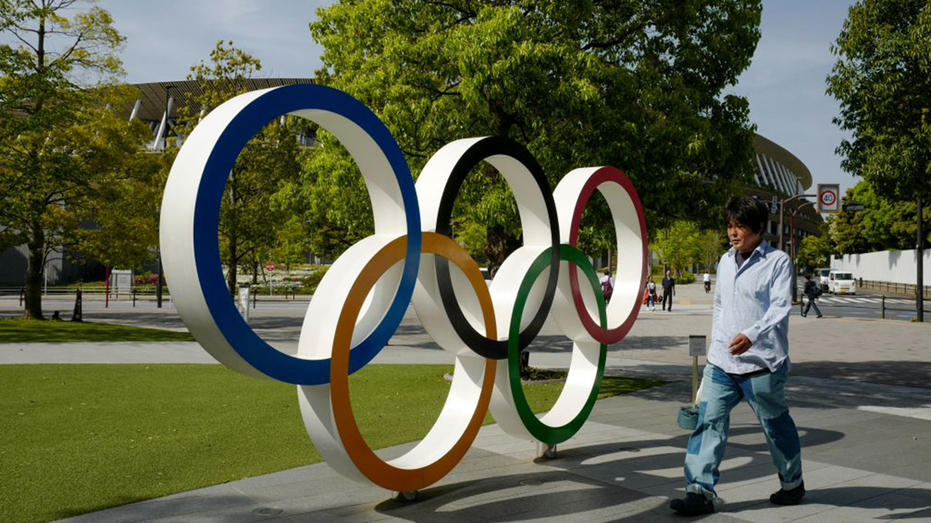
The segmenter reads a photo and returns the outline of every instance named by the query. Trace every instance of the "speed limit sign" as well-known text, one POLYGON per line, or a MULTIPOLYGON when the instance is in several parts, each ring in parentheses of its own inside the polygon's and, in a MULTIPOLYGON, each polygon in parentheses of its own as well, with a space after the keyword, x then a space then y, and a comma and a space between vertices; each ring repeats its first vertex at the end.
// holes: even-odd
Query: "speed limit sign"
POLYGON ((839 193, 840 189, 839 184, 818 184, 818 211, 824 213, 829 213, 838 212, 840 209, 840 198, 839 193))

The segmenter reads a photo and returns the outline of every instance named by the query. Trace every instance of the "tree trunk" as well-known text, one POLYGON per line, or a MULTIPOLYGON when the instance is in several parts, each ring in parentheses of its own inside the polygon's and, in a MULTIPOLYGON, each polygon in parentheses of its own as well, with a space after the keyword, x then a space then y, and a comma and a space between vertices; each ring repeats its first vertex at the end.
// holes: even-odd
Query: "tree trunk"
POLYGON ((486 229, 486 245, 484 253, 488 263, 488 268, 493 276, 505 259, 521 245, 520 239, 516 239, 507 234, 503 226, 496 225, 486 229))
POLYGON ((238 257, 238 247, 235 234, 231 234, 230 239, 228 252, 229 268, 227 275, 227 282, 230 294, 235 297, 236 291, 238 257))
POLYGON ((236 172, 235 168, 231 170, 228 183, 229 189, 229 206, 227 211, 230 216, 229 223, 229 234, 228 253, 229 269, 227 275, 228 290, 235 300, 236 294, 236 290, 237 270, 239 258, 238 249, 238 240, 236 216, 237 193, 236 190, 236 172))
POLYGON ((37 223, 33 225, 31 237, 28 246, 29 251, 25 291, 25 318, 40 320, 44 319, 42 308, 42 285, 45 261, 45 235, 41 225, 37 223))

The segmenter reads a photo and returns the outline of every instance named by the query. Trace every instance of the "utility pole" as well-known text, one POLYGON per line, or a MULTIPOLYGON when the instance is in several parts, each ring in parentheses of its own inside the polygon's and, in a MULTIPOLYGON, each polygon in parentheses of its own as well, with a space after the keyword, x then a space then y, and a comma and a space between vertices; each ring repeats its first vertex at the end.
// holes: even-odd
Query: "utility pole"
POLYGON ((780 209, 779 213, 780 215, 778 237, 778 249, 785 251, 784 244, 784 217, 785 205, 795 199, 805 197, 817 197, 817 195, 807 194, 799 194, 789 198, 780 200, 779 209, 780 209))
MULTIPOLYGON (((157 308, 162 308, 163 304, 163 292, 164 282, 163 267, 159 244, 159 250, 157 259, 158 267, 158 273, 156 295, 157 308)), ((166 98, 163 141, 163 152, 167 146, 168 124, 170 116, 171 104, 170 89, 174 86, 169 84, 166 88, 166 98)), ((156 141, 156 145, 159 139, 157 136, 156 141)))
POLYGON ((924 322, 924 315, 923 300, 924 291, 923 268, 924 242, 923 219, 922 198, 919 196, 917 200, 917 218, 918 222, 917 227, 917 264, 916 297, 917 321, 920 323, 924 322))
POLYGON ((814 202, 806 201, 794 209, 791 215, 790 222, 790 256, 793 273, 792 299, 794 303, 798 301, 798 284, 796 262, 797 251, 795 237, 795 216, 801 209, 809 205, 814 205, 814 202))

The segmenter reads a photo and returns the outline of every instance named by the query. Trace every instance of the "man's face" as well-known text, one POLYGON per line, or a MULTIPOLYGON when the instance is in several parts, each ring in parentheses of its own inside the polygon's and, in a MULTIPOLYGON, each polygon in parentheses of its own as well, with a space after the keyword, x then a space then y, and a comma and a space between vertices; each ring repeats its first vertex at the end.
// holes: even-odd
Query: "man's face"
POLYGON ((730 220, 727 225, 727 232, 728 238, 732 246, 742 253, 748 253, 757 247, 762 239, 762 227, 759 232, 754 232, 749 226, 730 220))

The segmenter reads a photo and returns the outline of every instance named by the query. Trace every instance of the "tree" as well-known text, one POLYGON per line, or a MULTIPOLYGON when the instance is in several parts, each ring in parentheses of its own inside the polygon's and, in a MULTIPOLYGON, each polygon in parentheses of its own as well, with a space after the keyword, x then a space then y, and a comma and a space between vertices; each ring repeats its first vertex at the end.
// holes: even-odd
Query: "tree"
POLYGON ((126 121, 121 127, 110 112, 99 108, 113 79, 123 71, 117 53, 124 40, 113 26, 111 16, 98 6, 79 11, 79 0, 8 0, 0 4, 0 31, 15 38, 17 45, 0 44, 0 210, 0 224, 6 227, 7 241, 29 246, 25 314, 27 318, 42 318, 41 287, 47 257, 51 250, 73 242, 78 223, 77 212, 97 186, 103 167, 108 174, 107 159, 123 158, 119 148, 131 143, 139 129, 126 121), (98 130, 117 143, 92 139, 98 130))
MULTIPOLYGON (((292 116, 275 121, 264 127, 241 151, 229 176, 226 193, 221 204, 219 227, 219 242, 223 260, 228 264, 227 283, 231 293, 235 294, 239 265, 246 261, 252 266, 254 279, 256 262, 265 256, 269 256, 276 245, 278 230, 287 223, 289 212, 288 205, 294 200, 281 194, 294 194, 300 171, 298 159, 300 148, 295 137, 294 127, 300 125, 292 116)), ((247 91, 247 83, 261 68, 260 60, 226 42, 220 40, 211 52, 209 61, 192 66, 189 78, 200 83, 201 94, 192 97, 192 103, 184 107, 181 118, 182 124, 189 129, 195 127, 202 114, 210 111, 229 99, 247 91)))
POLYGON ((652 248, 659 253, 662 260, 672 270, 677 272, 688 267, 704 259, 703 239, 703 235, 694 222, 683 220, 678 220, 668 227, 659 231, 655 236, 652 248))
MULTIPOLYGON (((77 252, 108 267, 118 267, 126 269, 140 269, 155 258, 159 241, 158 232, 160 205, 166 179, 175 154, 149 154, 142 145, 151 138, 151 130, 143 125, 134 126, 135 133, 131 140, 120 143, 119 137, 102 131, 99 124, 85 138, 86 142, 100 141, 100 148, 111 148, 124 156, 118 161, 103 162, 93 195, 80 209, 80 222, 91 225, 78 228, 75 232, 77 252)), ((121 125, 125 123, 112 110, 101 108, 109 115, 101 115, 100 121, 110 119, 121 125)), ((139 94, 128 93, 120 101, 129 103, 139 94)))
POLYGON ((827 92, 840 102, 840 114, 834 120, 842 129, 851 133, 852 138, 843 140, 836 151, 843 156, 842 167, 851 174, 861 176, 871 184, 877 195, 894 201, 915 200, 918 196, 926 202, 931 201, 931 4, 926 0, 861 0, 851 7, 841 33, 832 49, 838 59, 828 79, 827 92))
MULTIPOLYGON (((841 211, 828 218, 830 239, 835 251, 839 254, 852 254, 893 249, 909 249, 914 247, 917 229, 916 214, 916 201, 895 201, 884 198, 878 195, 869 181, 864 180, 848 190, 843 199, 844 203, 856 202, 864 206, 863 211, 841 211)), ((925 229, 931 238, 931 213, 924 216, 925 229)))
POLYGON ((815 269, 827 265, 826 260, 831 254, 831 248, 830 243, 825 237, 819 236, 808 236, 802 240, 797 255, 797 264, 805 269, 806 272, 810 272, 815 269))
MULTIPOLYGON (((601 3, 548 1, 529 3, 451 0, 447 2, 365 0, 337 2, 318 11, 318 19, 310 24, 313 37, 324 46, 323 67, 316 80, 349 92, 375 111, 396 137, 415 174, 438 148, 455 139, 486 135, 508 136, 527 146, 539 161, 553 186, 569 169, 609 163, 625 170, 640 188, 651 226, 662 227, 684 217, 712 224, 724 199, 750 178, 753 134, 745 98, 720 94, 748 66, 759 36, 760 2, 756 0, 627 1, 608 6, 601 3)), ((316 216, 318 230, 339 231, 326 237, 327 248, 337 252, 371 231, 371 216, 358 210, 369 207, 354 165, 328 132, 319 132, 320 147, 306 167, 307 197, 330 198, 316 216)), ((479 167, 464 184, 454 215, 472 222, 486 233, 483 250, 493 266, 518 244, 521 233, 512 194, 497 172, 479 167)), ((600 230, 611 228, 605 209, 593 211, 592 226, 600 230)), ((475 240, 475 228, 461 223, 460 230, 475 240)))
POLYGON ((717 264, 721 256, 729 247, 729 243, 724 233, 719 229, 706 229, 699 234, 698 239, 699 262, 707 268, 712 268, 717 264))

